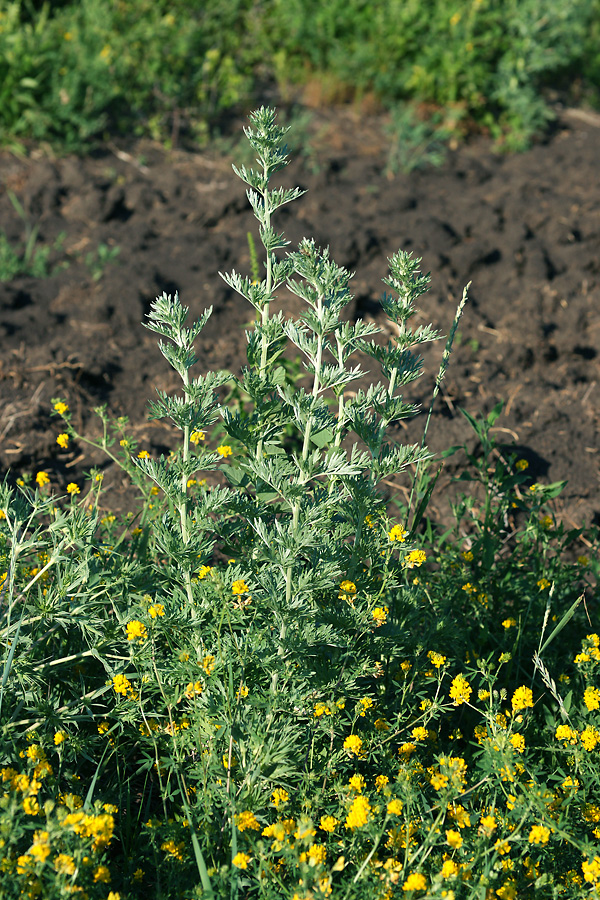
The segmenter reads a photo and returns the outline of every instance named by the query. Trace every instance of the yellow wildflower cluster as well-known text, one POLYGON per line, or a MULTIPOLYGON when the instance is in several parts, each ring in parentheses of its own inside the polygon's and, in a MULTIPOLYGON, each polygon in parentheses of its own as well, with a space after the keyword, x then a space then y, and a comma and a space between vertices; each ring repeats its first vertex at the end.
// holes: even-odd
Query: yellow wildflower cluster
POLYGON ((116 693, 133 700, 137 699, 137 694, 133 689, 131 683, 125 675, 119 674, 112 679, 112 684, 116 693))
POLYGON ((400 525, 395 525, 388 533, 388 538, 391 543, 396 541, 404 543, 408 535, 408 531, 407 531, 400 525))
POLYGON ((351 581, 345 580, 341 582, 339 590, 338 598, 352 605, 354 602, 357 592, 357 586, 351 581))
POLYGON ((584 702, 588 710, 591 711, 596 710, 600 708, 600 690, 597 688, 589 685, 584 692, 583 697, 584 702))
POLYGON ((142 642, 146 640, 148 636, 146 626, 141 622, 137 620, 133 620, 127 624, 126 628, 127 640, 130 642, 137 641, 142 642))
POLYGON ((343 747, 350 756, 364 757, 365 753, 363 749, 363 741, 359 736, 354 734, 347 737, 344 742, 343 747))
POLYGON ((469 702, 472 690, 468 682, 462 674, 460 674, 453 679, 449 694, 455 706, 457 706, 469 702))
POLYGON ((353 800, 345 822, 345 828, 352 830, 363 826, 368 822, 371 812, 371 807, 369 801, 364 796, 360 795, 353 800))
POLYGON ((239 831, 242 832, 249 829, 254 830, 260 830, 260 826, 253 812, 247 810, 238 814, 235 818, 236 824, 239 831))
POLYGON ((93 838, 92 850, 101 850, 106 848, 112 840, 114 828, 114 817, 108 813, 102 813, 97 815, 89 814, 80 810, 68 814, 61 820, 61 827, 72 831, 80 836, 93 838))

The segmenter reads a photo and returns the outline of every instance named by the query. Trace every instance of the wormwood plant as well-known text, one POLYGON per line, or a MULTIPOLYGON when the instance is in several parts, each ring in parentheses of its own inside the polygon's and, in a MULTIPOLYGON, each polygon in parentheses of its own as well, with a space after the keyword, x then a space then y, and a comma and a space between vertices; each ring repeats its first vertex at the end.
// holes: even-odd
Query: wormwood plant
MULTIPOLYGON (((116 439, 125 453, 122 464, 144 496, 138 516, 121 529, 99 511, 103 475, 93 469, 84 501, 72 482, 67 505, 47 493, 48 474, 36 473, 36 490, 1 488, 0 500, 2 682, 1 703, 0 889, 3 898, 88 896, 92 900, 226 898, 385 900, 394 897, 460 898, 573 897, 600 884, 597 801, 600 691, 594 683, 600 658, 598 634, 581 632, 581 598, 572 595, 588 561, 571 571, 549 553, 567 543, 552 521, 540 521, 544 491, 528 484, 525 462, 505 458, 489 478, 492 420, 471 422, 485 442, 480 478, 489 489, 481 518, 468 506, 468 550, 442 537, 431 568, 419 534, 434 480, 428 476, 426 445, 393 442, 394 424, 418 411, 401 393, 422 371, 419 346, 438 337, 432 326, 411 327, 417 301, 428 287, 417 260, 400 251, 391 258, 382 305, 397 334, 385 345, 373 325, 344 319, 350 274, 307 238, 294 250, 274 226, 276 210, 300 197, 301 190, 271 187, 272 176, 287 163, 284 135, 271 109, 260 108, 246 130, 258 167, 237 169, 258 222, 264 272, 222 276, 255 310, 256 322, 247 335, 247 364, 229 391, 251 399, 230 408, 223 399, 228 373, 194 374, 194 346, 212 311, 186 326, 188 309, 164 294, 153 303, 145 325, 160 336, 159 349, 182 379, 180 395, 157 394, 150 415, 168 419, 182 436, 178 451, 156 459, 126 436, 126 421, 105 422, 100 445, 117 461, 116 439), (379 483, 414 468, 411 502, 398 521, 389 518, 379 483), (547 653, 559 633, 578 654, 566 675, 574 685, 564 697, 559 663, 547 653), (512 509, 527 519, 514 554, 503 553, 512 509), (296 320, 274 310, 286 288, 302 302, 296 320), (305 378, 299 388, 289 362, 289 352, 301 357, 305 378), (219 421, 231 441, 209 449, 219 421), (375 383, 362 368, 365 358, 382 373, 375 383), (542 635, 534 648, 529 638, 536 624, 542 635)), ((67 401, 56 397, 53 410, 62 419, 59 446, 84 439, 75 429, 67 401)), ((445 347, 435 392, 444 376, 465 293, 445 347)))

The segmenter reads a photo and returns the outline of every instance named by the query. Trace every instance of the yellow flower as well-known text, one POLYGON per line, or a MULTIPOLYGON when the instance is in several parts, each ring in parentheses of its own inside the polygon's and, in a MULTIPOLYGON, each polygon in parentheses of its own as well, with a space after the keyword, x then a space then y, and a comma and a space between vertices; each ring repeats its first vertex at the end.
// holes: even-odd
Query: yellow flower
POLYGON ((588 726, 580 733, 580 741, 588 752, 592 751, 600 741, 600 733, 592 726, 588 726))
POLYGON ((528 838, 529 843, 538 844, 543 844, 548 843, 550 835, 550 830, 542 825, 536 825, 531 828, 528 838))
POLYGON ((537 585, 541 591, 547 590, 551 585, 551 583, 548 579, 544 578, 542 578, 537 581, 537 585))
POLYGON ((448 844, 454 849, 460 849, 463 843, 463 839, 459 832, 454 830, 446 830, 446 839, 448 844))
POLYGON ((175 840, 171 839, 161 844, 161 849, 166 852, 174 858, 180 861, 183 861, 183 850, 186 845, 182 842, 176 845, 175 840))
POLYGON ((430 782, 435 791, 439 791, 443 790, 447 785, 449 780, 448 776, 442 774, 438 772, 431 777, 430 782))
POLYGON ((237 868, 245 870, 248 866, 248 864, 251 860, 250 856, 242 852, 238 852, 234 857, 231 863, 237 868))
POLYGON ((59 413, 59 415, 64 416, 69 410, 69 406, 65 403, 61 401, 55 403, 53 409, 59 413))
POLYGON ((215 665, 215 659, 214 655, 208 654, 202 660, 201 666, 205 674, 209 675, 213 672, 215 665))
POLYGON ((524 471, 528 468, 529 464, 528 460, 523 459, 519 459, 515 464, 515 468, 519 471, 524 471))
POLYGON ((328 705, 322 702, 315 703, 314 712, 314 717, 319 717, 323 715, 327 715, 331 716, 332 713, 328 705))
POLYGON ((190 435, 190 441, 196 445, 201 441, 205 441, 205 432, 200 430, 194 430, 190 435))
POLYGON ((462 674, 457 676, 456 676, 452 682, 449 694, 455 706, 461 705, 463 703, 468 703, 472 692, 472 689, 462 674))
POLYGON ((426 877, 419 873, 411 873, 402 886, 403 891, 425 890, 427 887, 426 877))
POLYGON ((67 449, 69 442, 69 435, 66 433, 60 433, 56 439, 56 443, 63 449, 67 449))
POLYGON ((507 629, 512 628, 510 627, 515 627, 517 623, 515 619, 512 617, 506 619, 501 623, 504 628, 507 629))
POLYGON ((138 458, 141 459, 146 459, 150 458, 150 454, 145 450, 143 450, 138 453, 138 458))
POLYGON ((387 815, 401 815, 403 808, 403 802, 398 799, 392 799, 387 806, 387 815))
POLYGON ((201 695, 203 691, 203 685, 199 680, 194 683, 191 682, 186 685, 185 695, 187 699, 191 699, 197 695, 201 695))
POLYGON ((523 735, 517 732, 511 736, 510 741, 515 750, 520 753, 523 753, 525 748, 525 740, 523 735))
POLYGON ((354 600, 356 596, 357 590, 356 585, 352 582, 348 580, 341 581, 338 598, 353 605, 354 600))
POLYGON ((39 803, 37 797, 25 797, 23 800, 23 806, 24 812, 28 815, 37 815, 40 811, 39 803))
POLYGON ((415 743, 409 742, 405 742, 400 746, 398 751, 400 756, 405 760, 408 760, 412 754, 416 751, 417 747, 415 743))
POLYGON ((440 875, 444 878, 449 878, 458 875, 459 871, 458 865, 451 859, 447 859, 443 864, 440 875))
POLYGON ((562 787, 565 789, 571 788, 576 791, 580 788, 580 783, 578 779, 574 779, 573 777, 569 776, 562 782, 562 787))
POLYGON ((377 628, 385 624, 387 620, 387 616, 389 612, 389 608, 386 606, 382 607, 375 607, 372 612, 372 616, 375 621, 377 628))
POLYGON ((80 489, 78 485, 75 483, 69 483, 67 486, 67 492, 72 495, 75 495, 80 493, 80 489))
POLYGON ((375 781, 376 788, 378 793, 382 790, 385 789, 389 782, 389 778, 384 775, 377 775, 375 781))
POLYGON ((565 724, 557 727, 555 734, 556 738, 564 742, 566 747, 567 743, 573 745, 577 743, 578 735, 578 731, 565 724))
POLYGON ((309 865, 313 867, 325 863, 326 857, 326 849, 324 845, 312 843, 308 850, 308 855, 309 865))
POLYGON ((487 816, 482 816, 480 820, 480 830, 484 833, 490 835, 497 826, 496 819, 492 814, 487 816))
POLYGON ((395 525, 388 533, 388 539, 392 542, 397 541, 403 543, 408 535, 408 531, 407 531, 400 525, 395 525))
POLYGON ((439 669, 445 663, 447 658, 444 656, 434 651, 429 651, 427 655, 431 662, 433 666, 439 669))
POLYGON ((102 883, 109 883, 111 879, 110 871, 107 866, 101 865, 95 869, 93 878, 95 883, 101 882, 102 883))
POLYGON ((331 816, 322 816, 320 820, 320 828, 324 831, 331 834, 339 823, 335 817, 331 816))
POLYGON ((131 684, 125 675, 120 674, 114 677, 112 683, 113 683, 113 687, 116 693, 126 696, 127 692, 131 689, 131 684))
POLYGON ((41 471, 36 474, 36 482, 40 488, 50 483, 50 478, 46 472, 41 471))
POLYGON ((280 804, 284 804, 288 802, 289 798, 289 794, 285 789, 281 788, 276 788, 273 792, 271 796, 271 800, 277 809, 280 804))
POLYGON ((248 696, 249 692, 249 690, 247 686, 246 685, 242 685, 236 693, 236 698, 239 699, 244 699, 248 696))
POLYGON ((75 873, 76 867, 75 862, 73 857, 62 853, 56 856, 54 860, 54 868, 59 874, 72 875, 75 873))
POLYGON ((422 726, 416 726, 412 731, 412 737, 418 741, 422 740, 426 740, 428 736, 428 730, 422 726))
POLYGON ((211 573, 214 567, 208 566, 203 564, 198 571, 197 576, 199 580, 203 579, 211 573))
POLYGON ((165 617, 165 612, 163 604, 152 604, 148 609, 149 614, 153 619, 157 617, 165 617))
POLYGON ((414 550, 407 554, 404 558, 404 562, 407 568, 420 567, 426 560, 426 553, 421 550, 414 550))
POLYGON ((367 823, 371 811, 371 807, 367 798, 358 795, 353 801, 345 822, 345 827, 350 830, 361 827, 367 823))
POLYGON ((137 620, 133 620, 126 625, 127 640, 131 642, 136 640, 143 641, 147 638, 147 630, 145 625, 141 622, 137 620))
POLYGON ((345 740, 343 746, 344 748, 350 755, 363 756, 365 752, 362 750, 363 744, 362 739, 357 735, 350 735, 345 740))
POLYGON ((248 592, 248 588, 244 580, 240 579, 233 582, 232 586, 232 590, 233 594, 237 595, 241 595, 248 592))
POLYGON ((470 817, 469 815, 463 806, 458 804, 458 805, 448 806, 448 813, 458 826, 460 828, 470 827, 470 817))
POLYGON ((366 715, 366 711, 374 706, 373 699, 366 697, 360 699, 358 703, 359 709, 359 714, 362 718, 366 715))
POLYGON ((514 693, 511 701, 513 713, 529 707, 533 707, 533 697, 531 689, 521 685, 514 693))
POLYGON ((236 823, 239 831, 242 832, 247 829, 256 830, 260 830, 260 826, 253 812, 249 811, 243 811, 236 816, 236 823))
POLYGON ((584 692, 583 697, 584 702, 588 710, 592 711, 600 708, 600 690, 592 686, 588 686, 584 692))
POLYGON ((595 856, 593 860, 590 862, 586 860, 582 863, 582 869, 585 881, 595 884, 600 880, 600 856, 595 856))
POLYGON ((354 774, 349 780, 349 786, 358 793, 362 793, 364 789, 365 785, 365 780, 362 775, 354 774))
POLYGON ((57 731, 54 735, 54 742, 57 746, 64 742, 66 740, 66 736, 65 732, 61 731, 57 731))
POLYGON ((232 450, 231 446, 227 445, 222 445, 218 447, 216 451, 221 457, 226 458, 232 455, 232 450))

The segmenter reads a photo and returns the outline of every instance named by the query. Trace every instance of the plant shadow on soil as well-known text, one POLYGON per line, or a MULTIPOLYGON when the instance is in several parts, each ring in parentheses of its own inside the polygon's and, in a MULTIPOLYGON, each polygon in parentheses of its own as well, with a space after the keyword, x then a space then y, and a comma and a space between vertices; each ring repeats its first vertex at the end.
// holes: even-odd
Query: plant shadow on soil
MULTIPOLYGON (((600 351, 600 159, 597 150, 600 127, 566 110, 550 135, 521 156, 497 156, 489 140, 479 136, 450 152, 444 165, 387 178, 383 119, 344 108, 318 111, 314 117, 310 157, 298 155, 281 175, 283 185, 299 185, 309 193, 279 212, 275 225, 295 244, 304 235, 330 247, 334 260, 356 273, 350 285, 355 297, 347 317, 374 320, 388 334, 379 301, 390 255, 401 248, 423 258, 422 269, 432 273, 431 291, 422 299, 421 324, 431 322, 447 335, 463 286, 471 281, 470 300, 461 322, 449 371, 430 426, 429 445, 434 452, 466 442, 475 450, 475 441, 457 407, 479 416, 503 399, 506 407, 494 430, 498 443, 527 459, 532 480, 567 481, 558 510, 567 527, 600 525, 599 467, 600 351)), ((233 269, 250 274, 247 232, 257 230, 242 184, 231 170, 231 160, 212 152, 166 151, 144 140, 118 150, 112 143, 86 158, 0 155, 0 229, 13 241, 22 240, 23 223, 16 217, 9 191, 18 198, 32 226, 39 225, 38 244, 51 245, 66 231, 59 262, 68 263, 43 280, 23 275, 0 284, 0 410, 0 476, 47 470, 57 491, 96 464, 105 470, 105 505, 118 513, 135 508, 135 499, 117 467, 83 445, 62 452, 55 442, 61 423, 50 415, 52 396, 68 400, 77 430, 95 436, 100 432, 91 408, 106 402, 111 416, 127 415, 139 447, 155 454, 177 444, 177 434, 161 422, 147 422, 147 403, 156 390, 177 389, 176 378, 157 350, 155 337, 140 325, 156 294, 178 292, 194 318, 211 304, 215 311, 197 345, 200 368, 237 370, 245 363, 245 332, 254 311, 225 285, 217 273, 233 269), (88 263, 102 245, 109 259, 101 273, 88 263)), ((425 374, 408 395, 427 409, 444 344, 440 342, 425 350, 425 374)), ((431 514, 444 520, 449 485, 464 463, 459 454, 448 459, 432 501, 431 514)), ((399 441, 420 441, 425 416, 420 415, 397 430, 399 441)), ((289 316, 298 312, 297 299, 287 291, 280 304, 289 316)), ((398 477, 388 489, 402 492, 409 480, 398 477)))

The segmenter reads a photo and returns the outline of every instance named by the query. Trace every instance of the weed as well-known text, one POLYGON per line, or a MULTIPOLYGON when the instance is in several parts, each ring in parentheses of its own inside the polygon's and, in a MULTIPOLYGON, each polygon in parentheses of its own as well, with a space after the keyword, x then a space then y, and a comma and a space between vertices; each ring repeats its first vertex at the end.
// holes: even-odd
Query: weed
POLYGON ((396 174, 400 171, 407 174, 415 169, 430 166, 439 166, 444 162, 446 154, 445 143, 451 136, 451 131, 442 127, 433 120, 428 122, 418 119, 413 109, 408 106, 394 109, 388 131, 390 139, 387 168, 388 177, 396 174))
MULTIPOLYGON (((0 892, 3 898, 88 896, 91 900, 220 898, 384 900, 394 897, 580 897, 599 887, 600 638, 588 615, 589 558, 566 563, 565 552, 584 538, 580 530, 565 531, 551 511, 562 485, 542 485, 530 479, 526 462, 496 447, 493 431, 501 406, 482 419, 464 414, 481 447, 460 474, 470 491, 455 504, 456 529, 440 535, 425 515, 433 483, 426 446, 392 443, 389 426, 418 412, 402 393, 421 373, 420 345, 439 337, 433 327, 411 324, 429 280, 410 253, 393 254, 381 304, 399 336, 385 345, 375 324, 345 321, 350 275, 309 238, 294 249, 275 227, 277 210, 303 193, 270 185, 273 175, 287 164, 284 135, 272 109, 259 109, 246 130, 258 168, 237 167, 256 217, 264 271, 259 279, 231 271, 222 278, 254 307, 257 323, 247 331, 247 367, 240 373, 195 373, 194 343, 210 318, 210 308, 192 325, 178 297, 163 295, 152 304, 146 323, 182 383, 179 394, 157 393, 150 415, 168 420, 181 437, 177 451, 155 457, 129 434, 125 417, 112 422, 101 407, 101 448, 126 471, 140 497, 139 512, 123 522, 99 511, 104 479, 95 468, 59 498, 44 471, 0 486, 1 795, 0 800, 0 892), (400 518, 391 518, 379 485, 391 476, 413 482, 412 498, 400 518), (284 286, 304 302, 297 321, 270 310, 284 286), (289 348, 300 357, 305 387, 284 359, 289 348), (380 369, 380 381, 366 384, 363 359, 380 369), (227 384, 238 393, 233 408, 220 399, 227 384)), ((85 445, 65 398, 54 399, 59 453, 72 444, 85 445)), ((465 291, 445 345, 434 393, 440 390, 466 297, 465 291)), ((584 537, 595 554, 597 534, 584 537)))
POLYGON ((93 280, 97 281, 101 279, 107 266, 111 264, 117 264, 117 259, 122 249, 118 246, 111 247, 101 242, 95 250, 88 252, 85 257, 85 264, 89 269, 93 280))
POLYGON ((8 191, 8 195, 13 207, 24 223, 26 232, 24 245, 16 248, 8 239, 4 232, 0 232, 0 281, 9 281, 20 275, 27 275, 38 278, 43 278, 47 277, 59 268, 63 268, 69 264, 65 261, 60 262, 51 271, 49 265, 49 258, 52 253, 60 253, 66 236, 64 232, 60 233, 52 246, 36 246, 39 230, 39 225, 32 226, 14 192, 8 191))

